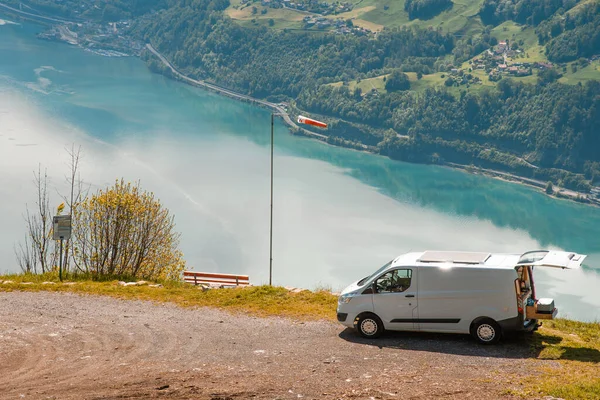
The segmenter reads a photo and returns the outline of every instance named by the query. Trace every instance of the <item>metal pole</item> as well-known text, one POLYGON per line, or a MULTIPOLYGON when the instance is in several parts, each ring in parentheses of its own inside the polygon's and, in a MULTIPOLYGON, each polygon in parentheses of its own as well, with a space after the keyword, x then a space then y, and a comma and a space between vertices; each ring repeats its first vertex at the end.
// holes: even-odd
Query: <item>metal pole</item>
POLYGON ((62 261, 63 245, 63 239, 61 235, 60 239, 60 243, 59 260, 59 278, 62 283, 62 261))
POLYGON ((270 257, 269 280, 269 285, 272 286, 272 270, 273 254, 272 250, 273 236, 273 158, 274 136, 274 115, 272 112, 271 117, 271 156, 270 160, 271 164, 270 171, 270 257))

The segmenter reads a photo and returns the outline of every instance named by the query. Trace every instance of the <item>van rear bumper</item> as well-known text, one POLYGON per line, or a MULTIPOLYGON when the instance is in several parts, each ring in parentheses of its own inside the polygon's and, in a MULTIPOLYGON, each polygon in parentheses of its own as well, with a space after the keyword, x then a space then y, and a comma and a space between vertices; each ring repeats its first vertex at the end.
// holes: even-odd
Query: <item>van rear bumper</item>
POLYGON ((524 318, 521 314, 519 316, 503 320, 497 321, 501 328, 503 332, 529 331, 534 330, 537 325, 537 320, 532 319, 525 323, 524 318))

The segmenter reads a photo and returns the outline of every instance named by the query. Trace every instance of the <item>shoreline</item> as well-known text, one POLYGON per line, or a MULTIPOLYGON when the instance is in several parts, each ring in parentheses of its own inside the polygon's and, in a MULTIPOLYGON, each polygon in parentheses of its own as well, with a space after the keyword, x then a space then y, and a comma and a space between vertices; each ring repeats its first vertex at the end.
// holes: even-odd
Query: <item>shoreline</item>
POLYGON ((230 90, 205 81, 196 80, 185 75, 178 70, 159 52, 148 42, 145 47, 155 56, 174 74, 176 78, 193 86, 201 87, 238 100, 245 101, 261 105, 274 110, 274 115, 279 116, 292 128, 310 137, 316 138, 323 141, 327 140, 328 136, 316 133, 298 126, 290 117, 284 104, 280 103, 274 103, 259 99, 230 90))
MULTIPOLYGON (((193 79, 181 73, 159 52, 149 43, 145 47, 164 64, 178 79, 191 85, 204 88, 237 100, 245 101, 276 110, 276 115, 281 116, 286 124, 292 129, 296 130, 296 133, 291 130, 291 134, 298 134, 319 140, 329 145, 365 152, 376 155, 381 155, 369 150, 366 145, 361 149, 333 144, 327 141, 329 136, 316 133, 300 127, 292 121, 284 105, 270 102, 239 93, 229 89, 223 88, 213 84, 193 79)), ((600 208, 600 199, 595 199, 588 194, 574 191, 554 185, 553 194, 549 194, 545 192, 546 182, 513 174, 508 172, 493 170, 481 167, 477 167, 448 162, 438 165, 472 174, 484 176, 537 189, 543 194, 553 198, 567 200, 584 205, 600 208)), ((426 163, 423 165, 436 165, 426 163)))
POLYGON ((582 196, 590 196, 587 194, 578 192, 557 186, 553 186, 553 194, 545 193, 546 182, 541 181, 531 178, 524 177, 506 172, 493 170, 484 168, 464 165, 453 163, 439 164, 456 170, 461 170, 468 173, 476 175, 483 175, 487 177, 537 189, 543 194, 549 197, 559 200, 568 200, 580 204, 600 208, 600 199, 596 199, 582 196), (583 200, 577 200, 578 198, 583 200))

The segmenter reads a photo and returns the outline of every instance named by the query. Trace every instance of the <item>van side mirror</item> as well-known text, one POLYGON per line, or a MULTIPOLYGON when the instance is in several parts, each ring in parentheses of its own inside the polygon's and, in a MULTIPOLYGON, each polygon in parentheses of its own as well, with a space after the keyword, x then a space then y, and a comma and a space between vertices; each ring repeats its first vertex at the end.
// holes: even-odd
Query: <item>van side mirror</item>
POLYGON ((362 293, 363 294, 371 294, 376 293, 376 286, 375 282, 374 282, 365 289, 362 293))

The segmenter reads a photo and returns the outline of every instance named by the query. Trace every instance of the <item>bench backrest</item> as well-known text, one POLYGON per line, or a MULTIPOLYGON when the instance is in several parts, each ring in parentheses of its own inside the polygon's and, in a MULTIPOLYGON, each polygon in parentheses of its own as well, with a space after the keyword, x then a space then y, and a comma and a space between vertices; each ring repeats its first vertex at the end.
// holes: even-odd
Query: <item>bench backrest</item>
POLYGON ((191 283, 197 285, 201 283, 217 284, 226 286, 231 285, 242 286, 249 285, 249 276, 245 275, 226 274, 218 273, 211 273, 191 271, 184 271, 184 282, 191 283))

